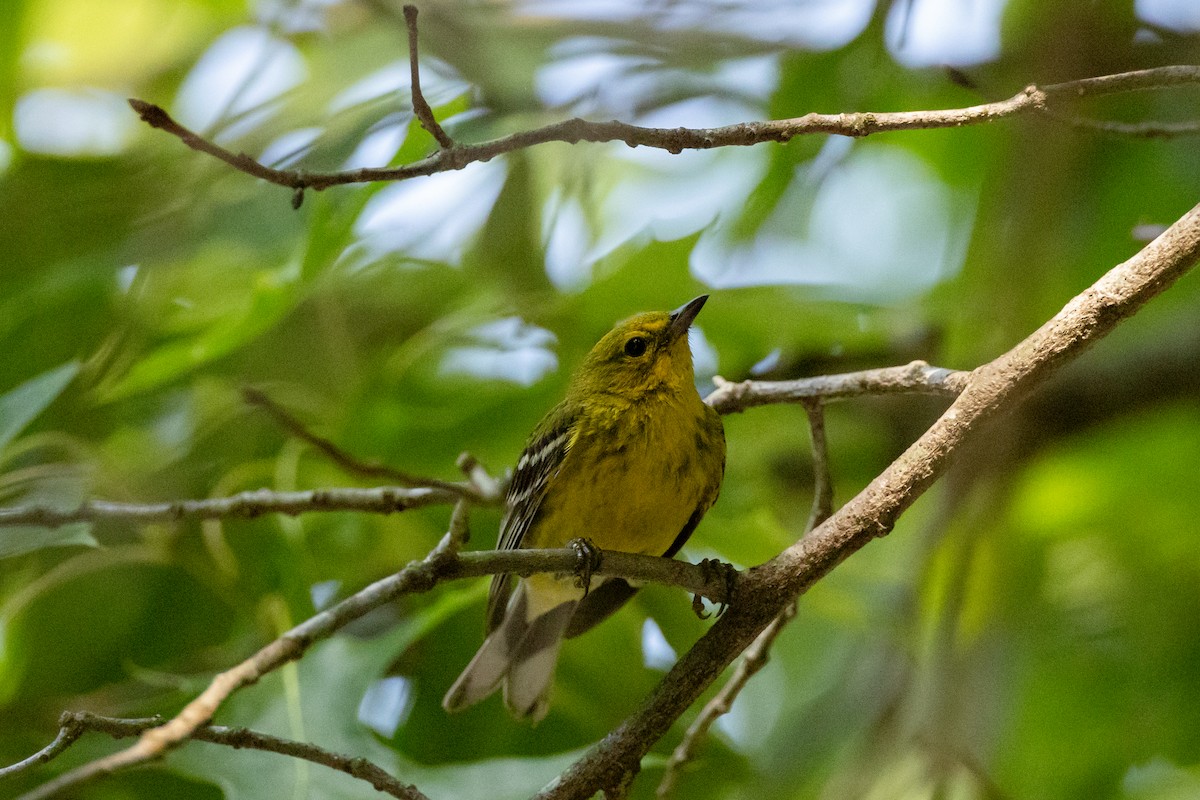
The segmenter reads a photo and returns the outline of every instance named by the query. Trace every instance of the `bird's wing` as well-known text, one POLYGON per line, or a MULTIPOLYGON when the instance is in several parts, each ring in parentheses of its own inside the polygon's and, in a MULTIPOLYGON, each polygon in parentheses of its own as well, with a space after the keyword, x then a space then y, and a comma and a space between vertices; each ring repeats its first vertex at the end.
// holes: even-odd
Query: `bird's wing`
MULTIPOLYGON (((506 497, 506 512, 501 524, 497 549, 504 550, 519 549, 539 513, 550 482, 561 464, 569 448, 574 427, 572 416, 559 406, 536 428, 518 462, 506 497)), ((497 628, 504 615, 512 589, 511 577, 507 574, 498 574, 493 577, 489 593, 487 627, 489 633, 497 628)))

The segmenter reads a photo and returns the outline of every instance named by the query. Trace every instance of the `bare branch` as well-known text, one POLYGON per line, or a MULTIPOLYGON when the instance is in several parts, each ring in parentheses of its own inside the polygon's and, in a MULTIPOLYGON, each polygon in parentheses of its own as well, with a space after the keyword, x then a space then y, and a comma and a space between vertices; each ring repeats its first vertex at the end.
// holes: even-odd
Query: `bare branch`
POLYGON ((475 488, 478 494, 484 498, 503 498, 507 487, 507 480, 501 480, 494 477, 484 468, 472 454, 464 452, 457 459, 456 464, 475 488))
POLYGON ((808 401, 805 405, 810 427, 811 450, 814 473, 814 494, 812 507, 805 529, 805 534, 809 533, 833 514, 833 488, 828 455, 828 448, 822 402, 818 401, 808 401))
MULTIPOLYGON (((368 783, 377 790, 402 800, 429 800, 414 786, 405 784, 368 759, 345 756, 308 743, 285 739, 245 728, 210 725, 205 725, 195 729, 190 738, 239 749, 256 749, 302 759, 340 771, 368 783)), ((59 718, 60 730, 54 743, 20 764, 0 771, 0 778, 13 773, 28 762, 39 759, 37 763, 43 763, 55 757, 87 731, 101 732, 118 739, 139 735, 164 723, 163 718, 122 719, 102 716, 86 712, 66 712, 59 718), (44 755, 56 746, 54 752, 44 755)))
POLYGON ((461 495, 439 488, 378 487, 373 488, 338 488, 290 492, 278 492, 264 489, 248 491, 222 498, 195 499, 143 504, 127 503, 104 500, 88 500, 72 510, 33 505, 0 508, 0 526, 31 525, 53 528, 72 523, 114 520, 132 523, 172 522, 184 519, 255 518, 272 512, 293 516, 310 512, 350 511, 389 514, 430 505, 454 503, 461 495))
POLYGON ((494 503, 500 500, 498 493, 486 496, 478 491, 478 487, 473 484, 458 483, 430 477, 416 475, 374 462, 364 462, 341 448, 329 440, 316 435, 293 415, 260 390, 245 386, 241 392, 246 403, 263 409, 286 431, 316 448, 341 468, 354 475, 392 481, 403 486, 433 488, 468 497, 479 503, 494 503))
MULTIPOLYGON (((195 735, 213 716, 230 695, 291 661, 299 659, 308 648, 369 611, 406 594, 427 592, 443 581, 507 572, 523 576, 539 572, 572 573, 578 566, 578 555, 573 549, 519 550, 455 553, 465 530, 466 501, 458 501, 448 534, 425 559, 410 564, 395 575, 384 578, 291 629, 236 666, 216 676, 207 688, 172 719, 142 732, 136 745, 61 775, 25 795, 24 800, 40 800, 112 772, 159 758, 195 735)), ((729 603, 731 590, 724 574, 687 562, 621 552, 600 552, 593 574, 675 585, 719 603, 729 603)), ((35 763, 43 763, 71 743, 67 741, 49 756, 34 755, 35 763)))
POLYGON ((447 532, 439 543, 436 549, 450 556, 457 556, 462 548, 470 539, 469 519, 469 506, 466 500, 460 500, 453 509, 447 532))
POLYGON ((27 758, 21 761, 0 769, 0 779, 11 777, 37 765, 48 763, 72 745, 86 730, 81 726, 70 724, 69 720, 70 714, 65 713, 59 718, 60 729, 54 740, 48 745, 27 758))
POLYGON ((963 444, 987 422, 1014 408, 1032 389, 1045 383, 1063 364, 1074 359, 1193 267, 1200 254, 1200 208, 1198 204, 1131 259, 1113 268, 1088 289, 1068 302, 1058 314, 1005 354, 972 372, 960 397, 910 448, 822 525, 770 561, 745 573, 740 580, 738 600, 674 666, 644 704, 537 796, 543 800, 581 800, 606 787, 621 785, 636 769, 645 754, 728 665, 794 600, 841 562, 876 537, 887 535, 903 512, 943 474, 963 444))
POLYGON ((733 703, 751 679, 769 660, 770 647, 783 629, 797 613, 797 606, 794 600, 764 629, 746 650, 733 675, 715 696, 704 707, 690 726, 668 760, 663 776, 656 791, 658 800, 667 800, 673 792, 682 769, 693 757, 696 748, 707 736, 710 729, 717 719, 730 711, 733 703))
MULTIPOLYGON (((696 750, 718 718, 730 711, 734 702, 749 681, 768 661, 770 649, 778 635, 797 613, 797 600, 793 599, 759 635, 747 649, 733 676, 703 708, 689 727, 668 761, 656 792, 658 800, 666 800, 673 792, 683 767, 693 759, 696 750)), ((814 468, 814 495, 812 508, 805 529, 806 535, 832 514, 832 483, 828 462, 828 450, 824 422, 823 406, 818 399, 804 402, 810 425, 811 450, 814 468)))
POLYGON ((177 137, 188 147, 221 160, 238 170, 273 183, 299 190, 308 188, 301 174, 294 171, 282 171, 267 167, 244 153, 235 154, 176 122, 167 112, 157 105, 135 98, 128 98, 129 104, 144 122, 154 128, 160 129, 177 137))
MULTIPOLYGON (((1068 110, 1046 108, 1042 110, 1043 115, 1058 122, 1077 128, 1116 136, 1140 138, 1173 138, 1200 134, 1200 121, 1171 122, 1149 121, 1132 123, 1112 120, 1106 120, 1080 115, 1068 110)), ((976 93, 986 100, 995 100, 999 94, 985 88, 975 77, 953 67, 945 67, 945 73, 952 82, 976 93)), ((1141 86, 1136 89, 1143 90, 1151 87, 1141 86)), ((1109 92, 1100 91, 1096 94, 1105 94, 1109 92)), ((1099 85, 1091 88, 1104 88, 1099 85)))
MULTIPOLYGON (((116 520, 134 523, 167 522, 184 519, 253 518, 269 513, 298 514, 312 512, 349 511, 388 514, 434 504, 450 504, 464 497, 475 503, 492 505, 502 503, 504 485, 486 473, 474 458, 466 454, 459 458, 459 468, 470 477, 469 483, 457 483, 411 475, 385 466, 361 462, 333 444, 309 432, 298 420, 257 390, 245 390, 247 401, 264 408, 288 431, 314 445, 341 466, 353 472, 400 478, 418 485, 410 487, 338 488, 296 492, 250 491, 228 497, 141 504, 91 500, 72 510, 41 506, 0 507, 0 526, 29 525, 56 527, 71 523, 116 520)), ((907 393, 930 394, 953 397, 965 386, 970 373, 938 368, 919 361, 903 366, 788 381, 746 381, 734 383, 715 376, 717 387, 705 400, 723 415, 766 404, 801 403, 866 395, 907 393)))
POLYGON ((462 168, 468 164, 549 142, 623 142, 631 147, 644 146, 680 153, 684 150, 756 145, 766 142, 785 142, 800 135, 835 134, 856 137, 891 131, 949 128, 988 123, 1011 117, 1043 113, 1054 104, 1068 102, 1075 98, 1148 90, 1200 83, 1200 66, 1177 65, 1116 74, 1038 87, 1031 85, 1010 98, 957 109, 897 112, 812 113, 796 118, 763 122, 747 122, 716 128, 648 128, 616 121, 596 122, 575 118, 476 144, 444 143, 438 152, 420 161, 394 168, 369 168, 340 172, 310 172, 299 170, 279 170, 266 166, 244 154, 234 154, 174 121, 161 107, 132 97, 128 102, 146 123, 176 136, 189 147, 219 159, 248 174, 294 190, 322 190, 331 186, 367 182, 398 181, 462 168))
POLYGON ((425 98, 420 86, 418 47, 417 8, 412 5, 404 5, 403 11, 408 33, 410 61, 412 105, 417 118, 423 128, 433 136, 443 150, 454 148, 456 143, 445 131, 437 121, 431 108, 425 98))
POLYGON ((716 375, 713 380, 717 388, 704 399, 722 414, 739 412, 752 407, 770 404, 804 402, 817 399, 832 400, 856 396, 909 393, 938 395, 949 397, 957 396, 967 384, 971 373, 930 366, 922 361, 914 361, 908 365, 786 381, 754 381, 730 382, 716 375))

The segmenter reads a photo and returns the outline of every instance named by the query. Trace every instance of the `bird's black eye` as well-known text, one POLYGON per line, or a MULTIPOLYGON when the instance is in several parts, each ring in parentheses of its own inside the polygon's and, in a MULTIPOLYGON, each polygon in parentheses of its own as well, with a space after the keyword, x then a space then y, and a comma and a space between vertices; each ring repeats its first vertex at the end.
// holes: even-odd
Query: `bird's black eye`
POLYGON ((642 337, 636 336, 629 339, 625 344, 624 351, 628 356, 635 357, 640 357, 646 352, 647 346, 647 341, 642 337))

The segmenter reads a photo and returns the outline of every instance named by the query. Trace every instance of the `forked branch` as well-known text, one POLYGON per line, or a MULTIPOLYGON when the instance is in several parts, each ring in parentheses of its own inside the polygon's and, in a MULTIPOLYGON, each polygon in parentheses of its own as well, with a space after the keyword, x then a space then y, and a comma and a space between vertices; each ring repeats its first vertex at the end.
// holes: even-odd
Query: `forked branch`
POLYGON ((918 440, 864 489, 808 535, 765 564, 747 571, 740 580, 738 601, 678 661, 643 705, 538 795, 539 800, 584 800, 602 788, 626 786, 646 753, 729 664, 802 593, 872 539, 889 534, 900 515, 943 474, 964 443, 991 420, 1011 410, 1036 387, 1045 383, 1062 365, 1076 358, 1192 268, 1200 256, 1200 207, 1196 205, 1131 259, 1113 268, 1088 289, 1068 302, 1058 314, 1005 354, 973 371, 957 400, 918 440))
MULTIPOLYGON (((1040 86, 1031 85, 1009 98, 961 108, 898 112, 810 113, 797 118, 743 123, 714 128, 649 128, 616 121, 592 121, 574 118, 475 144, 458 143, 443 130, 421 92, 417 59, 417 13, 414 6, 404 7, 409 38, 414 114, 439 145, 437 152, 408 165, 329 172, 278 169, 267 166, 243 153, 234 153, 177 123, 162 107, 133 97, 128 102, 145 123, 179 138, 186 146, 219 159, 242 172, 294 190, 294 205, 298 206, 306 189, 322 190, 332 186, 371 182, 400 181, 463 168, 470 164, 546 143, 623 142, 631 147, 650 147, 670 152, 786 142, 801 135, 834 134, 859 138, 882 132, 957 127, 989 123, 1008 118, 1047 113, 1075 124, 1073 115, 1061 113, 1074 99, 1200 84, 1200 66, 1186 65, 1166 66, 1040 86)), ((1198 134, 1200 129, 1193 121, 1127 131, 1131 134, 1161 136, 1198 134)), ((1092 121, 1090 126, 1120 132, 1121 124, 1092 121)))

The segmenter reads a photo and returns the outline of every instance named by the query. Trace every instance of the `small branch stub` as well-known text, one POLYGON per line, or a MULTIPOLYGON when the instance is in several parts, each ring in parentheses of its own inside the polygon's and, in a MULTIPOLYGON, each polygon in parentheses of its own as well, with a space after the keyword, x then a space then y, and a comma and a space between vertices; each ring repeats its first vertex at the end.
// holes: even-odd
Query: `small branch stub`
POLYGON ((442 150, 453 150, 456 146, 454 141, 445 131, 437 121, 431 108, 423 94, 420 82, 417 17, 419 12, 414 5, 404 5, 403 11, 407 27, 410 57, 411 91, 414 112, 424 129, 434 137, 442 150))

